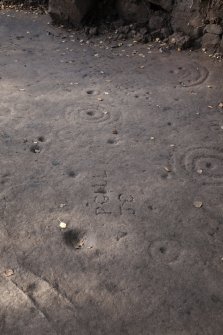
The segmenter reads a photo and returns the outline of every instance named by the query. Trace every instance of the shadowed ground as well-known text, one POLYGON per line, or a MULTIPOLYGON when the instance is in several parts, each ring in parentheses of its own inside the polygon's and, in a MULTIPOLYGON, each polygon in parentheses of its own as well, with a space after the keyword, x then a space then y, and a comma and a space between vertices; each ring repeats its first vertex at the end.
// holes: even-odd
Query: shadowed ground
POLYGON ((200 53, 162 53, 154 46, 125 43, 119 46, 105 38, 79 42, 76 34, 47 25, 48 17, 2 10, 0 32, 0 83, 1 89, 0 112, 0 211, 1 215, 0 238, 1 257, 0 262, 0 334, 31 335, 59 334, 100 335, 221 335, 223 327, 223 230, 222 226, 223 208, 223 110, 219 105, 223 99, 222 63, 212 61, 200 53), (67 223, 67 228, 59 229, 60 221, 67 223))

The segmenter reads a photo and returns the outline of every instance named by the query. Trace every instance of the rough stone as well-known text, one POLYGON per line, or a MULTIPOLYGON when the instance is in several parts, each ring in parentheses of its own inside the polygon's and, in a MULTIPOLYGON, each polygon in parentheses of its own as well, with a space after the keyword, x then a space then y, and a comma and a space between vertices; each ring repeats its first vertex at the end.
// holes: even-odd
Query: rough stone
POLYGON ((54 21, 59 22, 65 22, 69 24, 77 24, 81 23, 81 22, 89 11, 94 3, 94 0, 49 0, 49 13, 54 21))
POLYGON ((204 27, 204 23, 202 18, 201 16, 197 16, 193 17, 192 15, 192 17, 189 21, 189 25, 194 28, 200 27, 204 27))
POLYGON ((219 24, 223 15, 223 4, 222 0, 216 0, 204 1, 196 0, 192 1, 190 6, 188 6, 188 1, 184 0, 176 0, 171 16, 171 24, 174 32, 182 32, 190 36, 194 41, 199 40, 202 36, 204 32, 208 33, 212 33, 212 36, 207 34, 202 38, 202 44, 204 48, 212 50, 216 48, 219 42, 219 38, 215 36, 222 33, 222 29, 219 24), (207 24, 205 32, 205 27, 204 22, 207 24))
POLYGON ((182 33, 175 33, 169 37, 169 43, 177 48, 178 48, 182 50, 187 48, 190 47, 191 43, 191 38, 189 36, 182 33))
POLYGON ((171 15, 172 17, 171 22, 173 30, 177 32, 182 32, 190 36, 193 31, 195 22, 199 19, 199 22, 201 17, 200 12, 200 0, 194 0, 192 5, 188 7, 188 1, 176 0, 174 8, 171 15))
POLYGON ((201 25, 201 27, 196 27, 191 31, 190 36, 194 41, 201 38, 203 35, 204 29, 201 25))
POLYGON ((221 35, 223 32, 223 30, 221 26, 216 24, 209 24, 205 27, 204 31, 208 33, 219 35, 221 35))
POLYGON ((0 207, 1 218, 0 233, 0 335, 222 335, 223 325, 223 244, 222 208, 223 196, 222 109, 219 105, 223 102, 222 89, 223 65, 200 53, 174 52, 164 54, 165 46, 161 49, 129 43, 118 49, 112 50, 107 35, 93 43, 81 43, 67 31, 48 25, 48 17, 15 10, 0 11, 1 28, 0 33, 1 95, 0 110, 1 114, 0 207), (42 152, 31 150, 36 141, 42 152), (67 223, 67 229, 61 229, 60 221, 67 223), (3 276, 15 272, 10 278, 3 276), (210 109, 209 105, 220 107, 210 109), (194 203, 201 204, 195 209, 194 203))
POLYGON ((165 39, 168 38, 168 37, 171 33, 170 29, 167 27, 165 27, 161 29, 160 32, 160 37, 161 39, 165 39))
POLYGON ((223 39, 222 37, 220 44, 219 50, 223 55, 223 39))
POLYGON ((119 15, 126 20, 131 22, 133 21, 137 22, 144 21, 148 20, 148 19, 150 15, 150 4, 145 2, 139 2, 135 0, 130 0, 132 1, 126 0, 117 0, 116 5, 117 10, 119 15))
POLYGON ((94 36, 98 35, 98 28, 96 27, 91 27, 89 30, 89 34, 90 36, 94 36))
MULTIPOLYGON (((197 45, 201 44, 206 48, 214 49, 219 46, 219 39, 206 34, 219 35, 223 34, 222 20, 223 14, 223 0, 208 0, 210 1, 193 0, 189 4, 187 0, 94 0, 49 0, 49 11, 54 21, 65 23, 77 24, 83 21, 85 17, 91 19, 89 25, 95 25, 95 18, 97 22, 106 18, 108 22, 114 18, 123 20, 123 25, 131 23, 137 23, 149 28, 149 32, 145 34, 136 29, 124 31, 119 31, 117 35, 117 39, 124 39, 132 37, 145 42, 158 37, 167 38, 167 34, 176 33, 183 33, 172 38, 177 40, 172 44, 180 48, 184 48, 191 45, 191 41, 197 45), (166 32, 162 35, 161 30, 166 32)), ((88 34, 95 35, 95 28, 91 32, 89 27, 88 34)))
POLYGON ((205 49, 212 51, 216 51, 219 45, 221 40, 219 36, 219 35, 207 33, 203 36, 202 41, 202 47, 205 49))
POLYGON ((19 5, 19 4, 32 6, 39 5, 47 5, 48 1, 49 0, 23 0, 25 1, 17 0, 2 0, 4 1, 0 1, 0 4, 6 5, 13 4, 19 5))
POLYGON ((167 11, 171 11, 173 7, 173 1, 171 0, 150 0, 151 3, 156 5, 167 11))
POLYGON ((206 12, 206 17, 210 22, 211 23, 215 23, 220 24, 218 23, 222 22, 223 14, 223 1, 221 0, 212 0, 208 2, 210 3, 209 4, 208 9, 206 12))
POLYGON ((164 26, 164 17, 158 15, 154 15, 150 18, 149 23, 149 27, 151 31, 162 29, 164 26))
POLYGON ((129 25, 125 25, 127 26, 123 26, 119 28, 118 32, 121 33, 126 34, 126 35, 130 32, 130 28, 129 25))

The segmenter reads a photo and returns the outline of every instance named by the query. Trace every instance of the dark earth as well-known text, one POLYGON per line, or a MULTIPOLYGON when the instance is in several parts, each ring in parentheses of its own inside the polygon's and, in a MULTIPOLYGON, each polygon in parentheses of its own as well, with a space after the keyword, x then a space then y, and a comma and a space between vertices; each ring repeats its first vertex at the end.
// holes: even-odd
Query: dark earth
POLYGON ((1 215, 0 242, 0 335, 7 335, 193 335, 221 335, 223 331, 223 90, 223 68, 221 63, 200 52, 163 52, 160 44, 138 44, 129 40, 119 44, 106 38, 96 37, 88 41, 85 35, 51 26, 48 15, 40 16, 27 11, 1 10, 0 15, 0 81, 1 89, 0 112, 0 211, 1 215))

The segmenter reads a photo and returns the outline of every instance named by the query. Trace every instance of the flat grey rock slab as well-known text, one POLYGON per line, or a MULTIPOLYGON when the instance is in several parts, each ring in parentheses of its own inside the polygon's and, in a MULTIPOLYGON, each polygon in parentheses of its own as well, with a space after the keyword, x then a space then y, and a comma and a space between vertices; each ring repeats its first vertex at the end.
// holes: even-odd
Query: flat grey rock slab
POLYGON ((1 89, 0 112, 0 211, 1 215, 0 238, 0 333, 6 335, 59 334, 116 335, 221 335, 223 327, 223 208, 223 110, 219 105, 222 101, 223 71, 222 64, 199 53, 181 52, 162 53, 152 45, 131 45, 129 41, 114 49, 106 36, 87 41, 73 32, 68 32, 48 25, 48 17, 23 12, 1 11, 0 85, 1 89))

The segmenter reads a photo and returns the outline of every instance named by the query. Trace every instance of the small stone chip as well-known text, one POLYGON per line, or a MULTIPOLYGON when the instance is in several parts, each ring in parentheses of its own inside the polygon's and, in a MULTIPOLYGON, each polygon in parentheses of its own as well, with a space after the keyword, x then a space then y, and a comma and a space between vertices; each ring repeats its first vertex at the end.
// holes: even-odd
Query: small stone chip
POLYGON ((198 174, 202 174, 203 172, 203 170, 202 169, 198 169, 197 172, 198 174))
POLYGON ((61 229, 66 229, 67 228, 67 224, 64 222, 60 221, 59 226, 61 229))
POLYGON ((14 273, 13 269, 6 269, 4 272, 5 277, 12 277, 10 276, 14 275, 14 273))
POLYGON ((220 102, 218 106, 221 108, 223 108, 223 102, 221 102, 221 104, 220 102))
POLYGON ((203 205, 204 204, 200 201, 194 201, 194 207, 197 208, 201 208, 203 205))
POLYGON ((62 203, 58 206, 61 208, 63 208, 67 205, 63 203, 62 203))
POLYGON ((169 166, 165 166, 164 169, 166 172, 171 172, 172 171, 170 167, 169 166))

